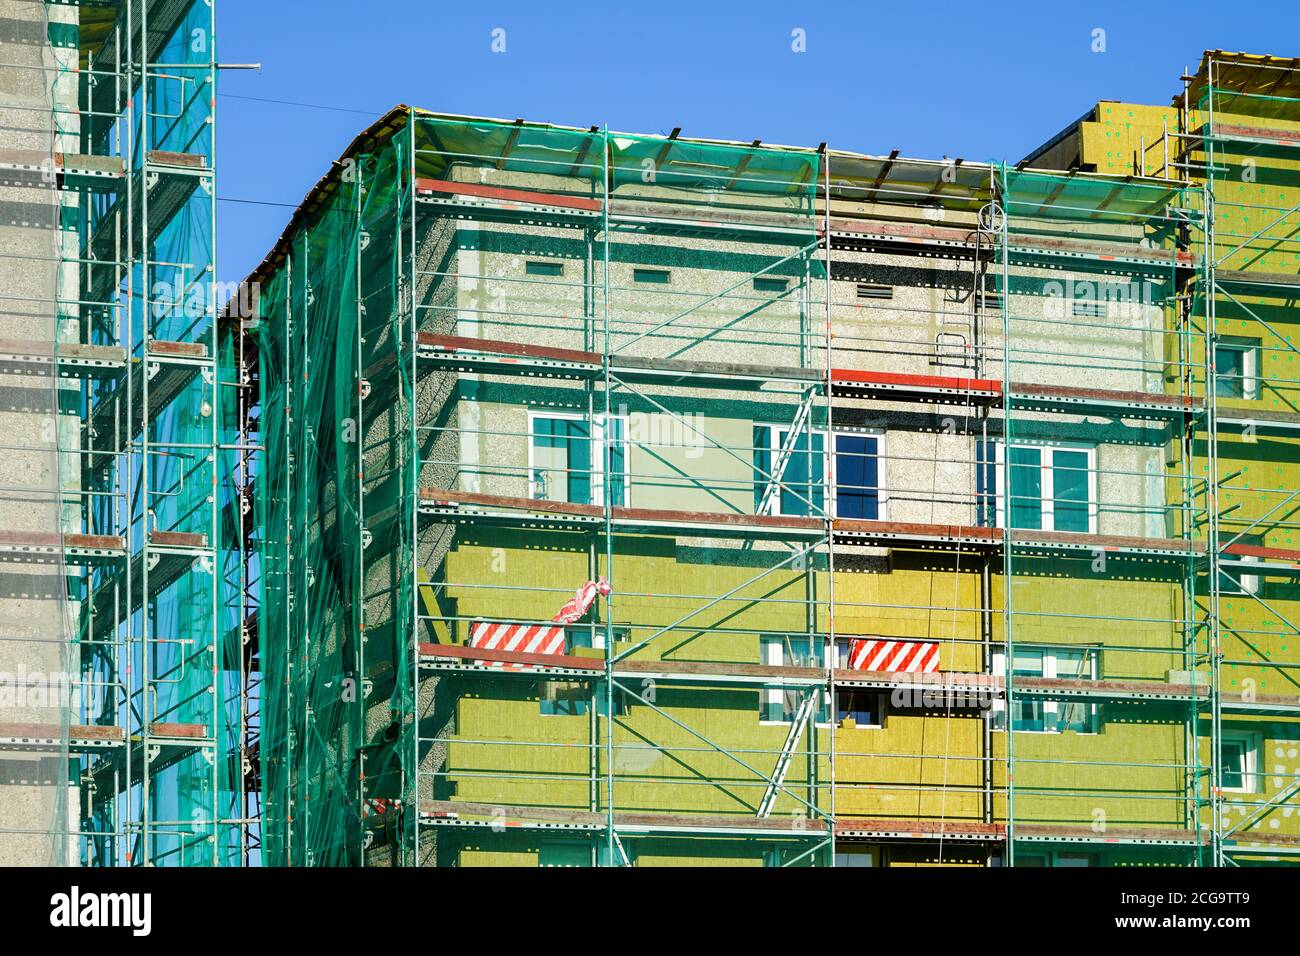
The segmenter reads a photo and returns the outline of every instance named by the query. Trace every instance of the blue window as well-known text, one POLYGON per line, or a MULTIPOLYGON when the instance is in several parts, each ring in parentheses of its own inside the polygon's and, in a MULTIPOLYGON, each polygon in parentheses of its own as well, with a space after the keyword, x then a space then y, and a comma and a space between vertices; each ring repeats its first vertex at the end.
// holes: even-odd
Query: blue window
MULTIPOLYGON (((779 493, 768 493, 769 477, 789 437, 789 429, 779 426, 757 425, 754 429, 755 497, 756 512, 767 496, 766 513, 792 516, 820 515, 825 508, 825 433, 819 430, 799 434, 790 449, 781 472, 779 493)), ((875 520, 881 517, 880 460, 880 436, 862 433, 833 432, 835 491, 835 510, 839 517, 875 520)))
POLYGON ((874 520, 880 516, 879 439, 875 436, 851 433, 836 433, 834 437, 836 513, 838 517, 874 520))

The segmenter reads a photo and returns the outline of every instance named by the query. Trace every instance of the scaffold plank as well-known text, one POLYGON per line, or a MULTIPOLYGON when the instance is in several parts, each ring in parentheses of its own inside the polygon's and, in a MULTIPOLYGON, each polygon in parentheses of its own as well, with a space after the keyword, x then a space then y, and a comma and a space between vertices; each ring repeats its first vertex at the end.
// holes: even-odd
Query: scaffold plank
POLYGON ((64 726, 56 723, 0 723, 0 751, 59 752, 66 747, 70 752, 85 753, 121 746, 125 743, 126 736, 122 728, 113 726, 75 725, 64 726))

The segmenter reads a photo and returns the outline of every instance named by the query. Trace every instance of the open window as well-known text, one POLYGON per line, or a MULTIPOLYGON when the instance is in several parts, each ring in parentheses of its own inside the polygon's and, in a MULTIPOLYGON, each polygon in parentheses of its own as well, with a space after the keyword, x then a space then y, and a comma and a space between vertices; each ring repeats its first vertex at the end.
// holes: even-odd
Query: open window
POLYGON ((1222 756, 1222 766, 1221 775, 1223 791, 1239 793, 1256 793, 1260 792, 1259 781, 1259 755, 1261 743, 1258 734, 1242 731, 1225 731, 1222 736, 1221 752, 1222 756))
MULTIPOLYGON (((1256 595, 1260 593, 1261 576, 1251 572, 1250 566, 1261 563, 1258 555, 1245 555, 1226 553, 1221 556, 1221 566, 1219 572, 1219 592, 1224 595, 1256 595)), ((1252 534, 1221 538, 1221 544, 1232 542, 1259 546, 1264 544, 1263 536, 1252 534)))
MULTIPOLYGON (((765 635, 760 642, 762 662, 770 666, 824 668, 825 637, 765 635)), ((885 694, 865 688, 836 687, 834 721, 839 726, 851 720, 857 729, 880 729, 884 720, 885 694)), ((804 685, 786 687, 770 686, 762 689, 760 703, 760 721, 767 723, 792 723, 802 702, 811 689, 804 685)), ((815 716, 817 724, 826 726, 830 723, 831 715, 829 690, 816 690, 818 698, 815 716)), ((836 669, 847 669, 851 638, 836 639, 836 669)))
POLYGON ((1215 396, 1219 397, 1253 400, 1259 398, 1259 369, 1260 341, 1254 338, 1235 336, 1219 336, 1214 347, 1215 396))
MULTIPOLYGON (((798 668, 823 668, 824 639, 802 635, 765 635, 760 638, 761 662, 767 666, 798 668)), ((766 723, 793 723, 803 701, 809 693, 817 693, 818 699, 814 716, 818 723, 826 723, 828 719, 828 691, 803 685, 765 686, 760 694, 760 721, 766 723)))

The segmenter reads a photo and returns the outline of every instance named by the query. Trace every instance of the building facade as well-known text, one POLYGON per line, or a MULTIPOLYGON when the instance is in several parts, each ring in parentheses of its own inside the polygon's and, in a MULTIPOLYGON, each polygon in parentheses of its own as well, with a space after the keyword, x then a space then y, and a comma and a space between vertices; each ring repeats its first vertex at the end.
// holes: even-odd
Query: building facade
POLYGON ((1300 850, 1300 759, 1297 323, 1300 61, 1210 51, 1169 107, 1103 102, 1015 166, 623 133, 395 109, 362 132, 307 198, 266 260, 219 316, 215 264, 215 43, 211 4, 155 0, 76 5, 7 0, 0 156, 0 296, 11 333, 0 339, 6 449, 1 495, 0 862, 105 865, 655 865, 1028 866, 1288 864, 1300 850))
POLYGON ((1169 110, 1105 103, 1015 168, 615 133, 394 110, 358 138, 257 272, 264 451, 258 490, 267 591, 256 632, 270 687, 262 742, 267 859, 286 862, 430 865, 1107 865, 1284 863, 1297 848, 1292 518, 1296 417, 1291 366, 1297 251, 1288 199, 1297 124, 1287 62, 1212 52, 1169 110))

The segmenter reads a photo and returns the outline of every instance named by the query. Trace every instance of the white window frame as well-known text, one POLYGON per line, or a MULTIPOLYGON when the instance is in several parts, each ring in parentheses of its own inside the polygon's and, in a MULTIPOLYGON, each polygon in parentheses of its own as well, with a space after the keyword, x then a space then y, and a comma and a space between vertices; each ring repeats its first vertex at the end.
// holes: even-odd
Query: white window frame
MULTIPOLYGON (((1087 455, 1088 481, 1087 485, 1088 527, 1087 532, 1064 532, 1097 534, 1099 519, 1099 484, 1097 464, 1097 446, 1085 443, 1055 442, 1045 443, 1012 441, 1011 447, 1019 449, 1037 449, 1040 457, 1040 501, 1043 527, 1037 530, 1056 531, 1055 522, 1054 468, 1051 462, 1052 454, 1044 455, 1043 450, 1051 452, 1057 450, 1083 452, 1087 455)), ((1006 490, 1003 486, 1006 474, 1005 453, 1007 443, 1003 440, 988 440, 994 449, 994 474, 997 527, 1007 528, 1006 503, 1006 490)), ((988 463, 984 462, 979 467, 987 467, 988 463)))
POLYGON ((1229 793, 1256 794, 1261 792, 1259 768, 1262 740, 1258 733, 1247 731, 1224 731, 1222 735, 1224 744, 1229 740, 1243 744, 1242 787, 1233 787, 1223 786, 1222 790, 1229 793))
MULTIPOLYGON (((838 479, 836 457, 834 450, 835 439, 840 436, 876 438, 877 443, 875 456, 877 463, 877 518, 872 520, 887 520, 887 481, 885 476, 886 456, 886 433, 884 429, 868 427, 856 428, 841 428, 830 429, 829 436, 824 428, 809 429, 809 433, 823 436, 824 449, 829 451, 829 476, 828 487, 823 490, 824 505, 832 516, 838 516, 838 479)), ((758 421, 755 426, 768 429, 768 445, 766 449, 770 457, 770 464, 774 465, 782 447, 781 431, 789 431, 790 423, 780 424, 758 421)), ((772 493, 766 514, 782 517, 780 488, 772 493)), ((774 478, 766 478, 766 487, 775 484, 774 478)))
MULTIPOLYGON (((1007 711, 1006 698, 992 700, 991 719, 1000 720, 1006 732, 1037 734, 1059 734, 1063 733, 1056 724, 1060 713, 1060 705, 1079 703, 1071 700, 1041 699, 1044 730, 1014 730, 1011 719, 1007 711)), ((1086 651, 1091 673, 1082 680, 1099 680, 1101 649, 1094 645, 1062 645, 1060 651, 1086 651)), ((1054 648, 1032 648, 1042 654, 1042 678, 1058 679, 1058 662, 1054 648)), ((1072 732, 1078 735, 1096 735, 1101 733, 1099 704, 1095 702, 1086 702, 1082 705, 1089 708, 1089 730, 1072 732)), ((1006 648, 998 648, 993 650, 992 671, 993 675, 1007 675, 1006 648)), ((1080 679, 1075 675, 1069 675, 1068 679, 1080 679)))
MULTIPOLYGON (((599 413, 592 422, 590 442, 592 447, 591 492, 593 501, 603 503, 605 490, 605 473, 604 469, 605 413, 599 413)), ((535 425, 536 419, 548 419, 586 422, 587 416, 578 413, 529 409, 528 413, 527 464, 527 497, 533 499, 533 478, 536 467, 535 443, 537 436, 535 425)), ((624 461, 623 486, 623 500, 613 505, 625 507, 629 506, 631 486, 631 446, 629 440, 628 421, 626 416, 615 415, 609 417, 622 422, 624 461)))
MULTIPOLYGON (((768 666, 784 666, 784 656, 785 644, 783 640, 779 639, 780 635, 760 635, 761 663, 768 666)), ((764 726, 790 726, 790 721, 765 719, 762 715, 767 709, 768 705, 781 704, 783 696, 787 693, 787 688, 780 686, 764 686, 761 691, 759 725, 764 726)), ((821 690, 822 704, 830 716, 829 690, 821 690)), ((830 722, 817 721, 816 725, 823 728, 830 727, 830 722)), ((801 687, 800 690, 815 689, 801 687)))
POLYGON ((1241 384, 1242 396, 1238 399, 1233 399, 1228 396, 1217 396, 1218 373, 1217 368, 1217 354, 1214 360, 1216 396, 1232 400, 1257 400, 1259 396, 1259 363, 1261 344, 1260 340, 1254 338, 1234 336, 1219 336, 1213 346, 1214 350, 1225 349, 1242 353, 1242 369, 1241 384))

